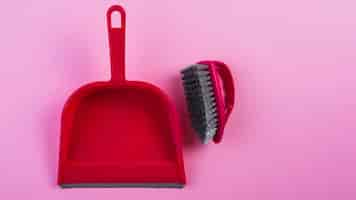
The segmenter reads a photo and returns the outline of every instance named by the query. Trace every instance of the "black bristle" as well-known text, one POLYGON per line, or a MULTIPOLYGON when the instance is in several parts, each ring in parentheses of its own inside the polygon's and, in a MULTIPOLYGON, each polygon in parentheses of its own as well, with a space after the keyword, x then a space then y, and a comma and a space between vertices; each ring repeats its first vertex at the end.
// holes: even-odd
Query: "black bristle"
POLYGON ((181 71, 183 84, 184 88, 184 92, 186 97, 188 109, 189 110, 192 124, 192 127, 195 129, 203 143, 207 143, 215 134, 218 126, 218 122, 215 96, 212 83, 211 76, 209 69, 207 65, 200 64, 192 65, 181 71))

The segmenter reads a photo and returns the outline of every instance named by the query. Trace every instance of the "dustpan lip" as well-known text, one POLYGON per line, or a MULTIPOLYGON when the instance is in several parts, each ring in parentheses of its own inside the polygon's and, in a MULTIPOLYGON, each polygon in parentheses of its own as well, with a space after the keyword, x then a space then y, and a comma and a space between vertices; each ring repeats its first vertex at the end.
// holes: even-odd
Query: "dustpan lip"
POLYGON ((170 182, 154 183, 155 182, 149 183, 126 183, 122 182, 108 183, 96 183, 92 182, 94 183, 67 183, 59 184, 59 186, 63 189, 83 188, 176 188, 180 189, 185 187, 185 183, 174 182, 170 182))

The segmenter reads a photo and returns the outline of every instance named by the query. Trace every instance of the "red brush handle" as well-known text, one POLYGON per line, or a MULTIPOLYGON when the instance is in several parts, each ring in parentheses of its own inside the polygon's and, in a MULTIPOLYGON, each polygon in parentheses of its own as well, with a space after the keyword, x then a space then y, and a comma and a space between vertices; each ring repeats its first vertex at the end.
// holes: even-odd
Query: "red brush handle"
POLYGON ((216 65, 216 70, 218 73, 222 81, 225 95, 225 109, 224 118, 224 122, 225 124, 233 108, 235 100, 235 96, 234 83, 233 79, 232 74, 227 65, 222 62, 218 61, 214 61, 215 67, 216 65))
POLYGON ((224 131, 225 126, 234 105, 235 97, 234 83, 232 75, 227 65, 222 62, 218 61, 210 61, 206 62, 210 65, 212 72, 212 77, 215 82, 215 86, 217 98, 217 109, 219 117, 218 117, 221 122, 218 129, 216 134, 212 140, 216 143, 220 143, 223 137, 224 131), (222 84, 218 81, 221 80, 222 84), (219 78, 215 77, 219 75, 219 78))
POLYGON ((120 82, 125 81, 125 35, 126 19, 126 15, 124 10, 121 6, 117 5, 114 5, 109 8, 107 12, 107 17, 108 35, 110 48, 111 70, 111 81, 116 81, 120 82), (119 27, 113 27, 112 24, 112 16, 113 12, 117 12, 120 13, 121 17, 121 26, 119 27))
POLYGON ((235 100, 234 80, 231 72, 225 63, 218 61, 201 61, 200 64, 204 64, 208 65, 211 73, 214 89, 217 100, 217 105, 218 119, 220 120, 218 129, 216 134, 212 140, 216 143, 220 143, 223 137, 224 128, 226 123, 233 108, 235 100), (221 80, 221 84, 220 81, 218 81, 221 80))

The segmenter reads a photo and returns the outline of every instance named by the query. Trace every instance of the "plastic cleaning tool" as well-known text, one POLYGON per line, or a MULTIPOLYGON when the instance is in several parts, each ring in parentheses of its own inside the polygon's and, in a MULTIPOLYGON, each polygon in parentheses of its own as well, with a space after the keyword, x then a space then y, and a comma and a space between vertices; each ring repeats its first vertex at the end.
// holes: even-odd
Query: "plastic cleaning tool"
POLYGON ((233 78, 229 69, 224 63, 217 61, 203 61, 196 64, 192 65, 181 71, 184 89, 189 113, 190 113, 191 123, 194 130, 198 133, 199 137, 204 144, 208 143, 212 138, 215 143, 220 143, 222 139, 225 125, 233 108, 235 99, 233 78))
MULTIPOLYGON (((182 155, 181 134, 178 124, 177 113, 167 96, 157 87, 151 84, 139 81, 126 81, 125 76, 125 39, 126 17, 124 9, 120 6, 112 6, 107 12, 107 24, 110 48, 111 66, 111 80, 91 83, 80 88, 70 96, 64 107, 62 114, 58 179, 58 183, 62 188, 81 187, 182 187, 185 183, 185 176, 182 155), (120 27, 112 27, 111 18, 114 12, 120 13, 121 23, 120 27)), ((144 71, 149 69, 140 66, 144 71)))

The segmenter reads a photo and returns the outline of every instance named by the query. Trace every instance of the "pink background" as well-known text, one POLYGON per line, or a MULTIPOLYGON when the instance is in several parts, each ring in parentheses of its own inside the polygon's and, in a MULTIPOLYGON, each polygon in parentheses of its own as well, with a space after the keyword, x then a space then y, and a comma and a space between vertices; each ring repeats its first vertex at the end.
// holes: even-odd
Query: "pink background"
POLYGON ((198 0, 191 1, 143 0, 119 1, 127 10, 127 79, 149 81, 159 86, 170 95, 182 116, 182 124, 186 124, 183 96, 177 72, 183 67, 201 59, 219 59, 229 64, 238 81, 237 91, 239 107, 234 110, 226 130, 223 144, 202 146, 187 130, 185 136, 184 155, 188 185, 183 190, 167 189, 89 189, 61 190, 55 185, 58 153, 61 108, 73 90, 86 83, 109 78, 109 61, 105 11, 114 1, 63 0, 59 1, 29 0, 27 1, 4 1, 0 9, 1 96, 0 103, 1 120, 0 159, 0 199, 7 199, 168 199, 239 199, 244 200, 261 199, 265 200, 306 199, 356 199, 356 74, 356 17, 354 0, 301 0, 297 1, 275 0, 222 0, 218 1, 198 0))

